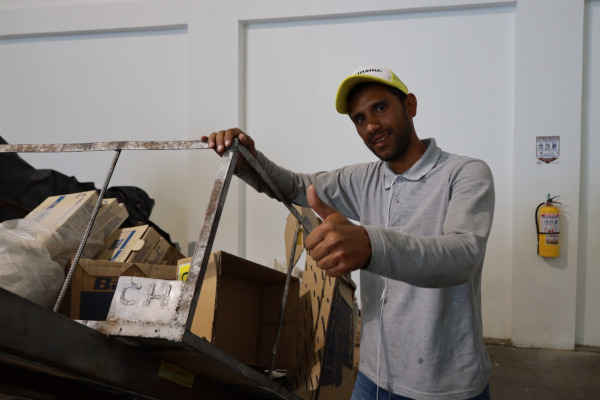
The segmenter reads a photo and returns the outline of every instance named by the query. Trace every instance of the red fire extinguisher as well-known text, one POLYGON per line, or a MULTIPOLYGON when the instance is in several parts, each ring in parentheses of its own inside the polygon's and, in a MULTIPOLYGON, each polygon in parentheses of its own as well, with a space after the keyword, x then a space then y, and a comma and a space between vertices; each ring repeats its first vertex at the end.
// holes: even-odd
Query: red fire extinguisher
POLYGON ((542 257, 558 257, 560 253, 559 235, 560 231, 560 215, 559 210, 554 204, 562 204, 553 200, 560 196, 551 197, 549 193, 545 202, 539 204, 536 209, 535 218, 538 237, 538 254, 542 257))

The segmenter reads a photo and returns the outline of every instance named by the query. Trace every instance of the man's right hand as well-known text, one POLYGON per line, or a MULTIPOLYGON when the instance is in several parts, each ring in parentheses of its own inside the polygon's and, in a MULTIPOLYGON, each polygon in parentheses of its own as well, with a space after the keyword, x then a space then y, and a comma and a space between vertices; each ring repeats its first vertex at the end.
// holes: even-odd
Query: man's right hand
MULTIPOLYGON (((237 138, 241 144, 245 146, 249 150, 252 155, 256 157, 257 153, 253 139, 248 135, 238 128, 229 129, 211 133, 209 136, 202 136, 201 140, 207 143, 209 148, 214 149, 217 154, 222 155, 232 144, 234 139, 237 138)), ((239 170, 245 167, 248 163, 243 157, 239 157, 235 168, 239 170)))
POLYGON ((339 212, 322 201, 318 196, 314 186, 310 185, 307 189, 307 199, 310 206, 321 218, 323 222, 314 228, 305 241, 305 246, 312 258, 316 261, 319 268, 326 271, 327 276, 338 277, 367 266, 372 256, 372 245, 367 232, 364 227, 354 224, 339 212))

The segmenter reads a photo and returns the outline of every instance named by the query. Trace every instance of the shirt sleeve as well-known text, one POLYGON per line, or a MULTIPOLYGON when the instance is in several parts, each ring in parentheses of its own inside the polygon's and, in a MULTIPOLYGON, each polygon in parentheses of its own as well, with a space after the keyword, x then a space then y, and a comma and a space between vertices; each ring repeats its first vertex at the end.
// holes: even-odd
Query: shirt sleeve
MULTIPOLYGON (((264 168, 268 175, 286 198, 290 201, 301 206, 308 206, 306 198, 306 188, 311 184, 311 180, 308 175, 298 174, 284 168, 276 164, 269 159, 261 152, 257 151, 256 161, 264 168)), ((248 166, 236 174, 242 180, 257 191, 265 194, 272 198, 279 200, 276 194, 260 176, 254 168, 248 166)))
MULTIPOLYGON (((269 159, 262 152, 257 152, 257 160, 264 169, 286 199, 295 204, 305 207, 309 207, 306 195, 306 190, 310 184, 314 185, 320 198, 328 204, 333 206, 348 218, 358 220, 358 198, 360 191, 348 190, 353 188, 350 177, 355 171, 355 166, 350 166, 331 171, 324 171, 313 173, 299 173, 293 172, 278 165, 269 159)), ((278 200, 277 195, 252 167, 248 166, 236 175, 256 190, 278 200)), ((354 178, 361 182, 363 178, 354 178)))
POLYGON ((467 282, 481 267, 492 222, 495 198, 492 174, 487 164, 479 160, 472 160, 463 165, 449 180, 450 194, 446 215, 443 224, 443 234, 434 236, 420 236, 396 231, 378 226, 364 226, 371 240, 372 256, 366 270, 389 278, 399 280, 415 286, 434 288, 455 286, 467 282))

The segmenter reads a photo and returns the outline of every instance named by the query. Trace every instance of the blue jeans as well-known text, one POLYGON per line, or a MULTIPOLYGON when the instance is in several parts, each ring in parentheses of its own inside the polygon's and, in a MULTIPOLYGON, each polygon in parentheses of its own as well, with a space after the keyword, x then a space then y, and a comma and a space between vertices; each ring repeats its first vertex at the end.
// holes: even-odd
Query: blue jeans
MULTIPOLYGON (((376 399, 381 400, 411 400, 413 399, 391 393, 381 388, 378 388, 376 384, 359 371, 357 378, 351 400, 372 400, 376 399)), ((490 400, 489 383, 479 395, 467 400, 490 400)))

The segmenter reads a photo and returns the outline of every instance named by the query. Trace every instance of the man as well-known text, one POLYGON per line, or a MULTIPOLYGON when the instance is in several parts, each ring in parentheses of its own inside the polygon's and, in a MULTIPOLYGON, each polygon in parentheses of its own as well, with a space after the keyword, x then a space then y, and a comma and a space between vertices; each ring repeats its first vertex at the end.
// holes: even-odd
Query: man
MULTIPOLYGON (((347 166, 334 171, 311 174, 294 173, 276 165, 255 149, 254 140, 238 129, 215 132, 202 138, 221 155, 236 138, 251 151, 290 201, 313 208, 324 221, 306 238, 305 245, 320 267, 331 276, 339 276, 360 268, 362 327, 359 372, 352 399, 489 399, 489 381, 491 366, 483 340, 481 313, 481 276, 486 245, 492 221, 494 202, 493 178, 488 167, 483 161, 442 152, 433 139, 419 140, 413 122, 417 109, 417 99, 392 71, 384 67, 359 68, 341 83, 336 98, 337 111, 349 116, 365 144, 381 161, 347 166), (347 218, 359 221, 360 225, 352 224, 347 218)), ((241 157, 237 165, 238 176, 260 191, 273 195, 241 157)))

